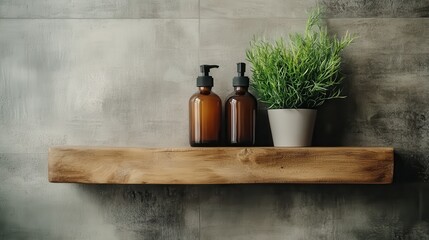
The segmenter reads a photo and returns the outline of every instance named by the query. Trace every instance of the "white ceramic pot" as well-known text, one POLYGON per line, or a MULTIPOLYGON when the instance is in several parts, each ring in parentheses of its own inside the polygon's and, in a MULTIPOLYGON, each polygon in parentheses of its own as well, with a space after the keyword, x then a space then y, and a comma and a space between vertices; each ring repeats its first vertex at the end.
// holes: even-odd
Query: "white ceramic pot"
POLYGON ((317 110, 311 109, 273 109, 268 111, 269 121, 274 144, 274 146, 283 147, 298 147, 311 146, 312 139, 314 126, 317 113, 317 110))

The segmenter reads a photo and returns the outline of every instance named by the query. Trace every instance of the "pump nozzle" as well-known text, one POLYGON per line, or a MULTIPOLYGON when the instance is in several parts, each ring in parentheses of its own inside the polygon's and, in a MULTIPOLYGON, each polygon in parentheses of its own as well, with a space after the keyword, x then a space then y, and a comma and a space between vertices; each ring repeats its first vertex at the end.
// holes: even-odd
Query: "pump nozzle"
POLYGON ((202 74, 202 76, 209 76, 209 73, 211 68, 219 68, 219 66, 217 65, 200 65, 200 70, 202 74))
POLYGON ((211 68, 219 68, 219 66, 217 65, 200 65, 201 77, 200 75, 197 79, 197 86, 200 87, 212 87, 213 85, 213 76, 212 78, 209 74, 211 68))
POLYGON ((238 76, 239 76, 243 77, 246 70, 246 64, 242 62, 238 63, 237 64, 237 68, 238 76))
POLYGON ((249 85, 249 78, 246 76, 244 76, 246 67, 246 64, 242 62, 238 63, 237 64, 237 68, 238 76, 234 77, 233 80, 233 86, 236 87, 241 86, 248 87, 249 85))

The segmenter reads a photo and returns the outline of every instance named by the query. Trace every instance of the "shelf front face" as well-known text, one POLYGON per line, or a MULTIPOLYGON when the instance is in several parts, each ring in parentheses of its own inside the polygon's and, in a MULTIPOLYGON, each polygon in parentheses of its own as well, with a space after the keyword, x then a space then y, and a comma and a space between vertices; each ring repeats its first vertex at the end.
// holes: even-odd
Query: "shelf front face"
POLYGON ((393 174, 393 148, 369 147, 329 147, 293 148, 262 147, 244 148, 122 148, 77 147, 54 147, 49 150, 49 182, 104 184, 243 184, 266 183, 299 183, 320 184, 324 183, 339 184, 388 184, 392 182, 393 174))

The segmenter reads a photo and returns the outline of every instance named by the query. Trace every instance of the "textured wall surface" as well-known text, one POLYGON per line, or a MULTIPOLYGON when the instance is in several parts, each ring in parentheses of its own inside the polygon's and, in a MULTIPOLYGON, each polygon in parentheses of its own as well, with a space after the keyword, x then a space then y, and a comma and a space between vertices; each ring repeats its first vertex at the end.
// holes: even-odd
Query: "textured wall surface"
MULTIPOLYGON (((246 239, 429 239, 429 80, 429 0, 384 0, 376 1, 354 0, 239 0, 146 0, 0 0, 0 239, 246 239), (294 31, 302 31, 309 8, 319 3, 327 9, 326 21, 332 33, 342 34, 348 30, 361 36, 344 53, 344 71, 347 75, 346 91, 349 98, 329 103, 319 109, 314 145, 327 146, 392 146, 396 148, 395 184, 387 186, 284 185, 228 186, 141 186, 50 184, 47 180, 47 148, 53 145, 155 146, 187 146, 187 100, 195 90, 195 80, 201 63, 220 64, 222 68, 213 71, 216 91, 223 99, 231 89, 231 80, 235 73, 235 63, 244 60, 244 51, 253 35, 282 36, 294 31)), ((265 113, 261 110, 258 129, 259 144, 270 142, 265 113)))

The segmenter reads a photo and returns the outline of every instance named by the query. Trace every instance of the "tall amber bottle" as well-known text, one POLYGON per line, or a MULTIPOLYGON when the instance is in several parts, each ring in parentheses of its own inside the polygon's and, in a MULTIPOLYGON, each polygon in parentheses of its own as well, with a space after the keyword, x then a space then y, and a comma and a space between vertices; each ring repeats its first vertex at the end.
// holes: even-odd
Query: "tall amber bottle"
POLYGON ((237 63, 237 68, 238 76, 233 78, 233 84, 234 90, 226 99, 225 107, 226 143, 231 146, 251 146, 255 144, 255 129, 256 111, 257 103, 256 99, 252 94, 248 92, 249 82, 249 77, 244 76, 246 63, 237 63))
POLYGON ((191 96, 189 103, 189 121, 190 145, 194 147, 215 146, 219 146, 221 142, 221 125, 222 105, 221 100, 218 95, 211 91, 213 84, 213 77, 209 76, 210 68, 217 68, 220 66, 214 65, 201 65, 200 67, 202 75, 197 78, 197 87, 200 88, 198 92, 191 96))

